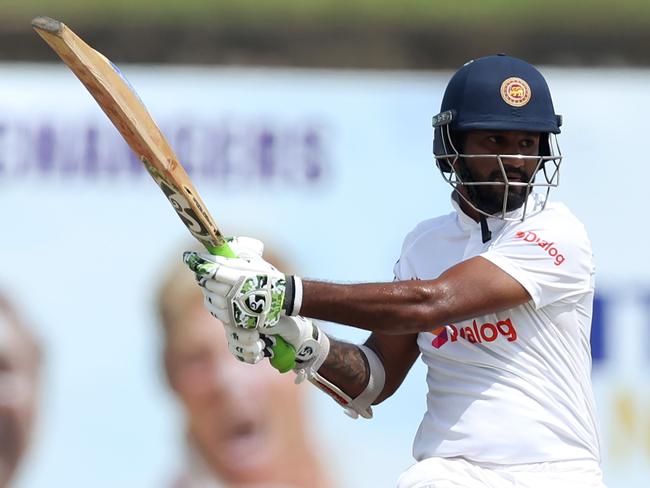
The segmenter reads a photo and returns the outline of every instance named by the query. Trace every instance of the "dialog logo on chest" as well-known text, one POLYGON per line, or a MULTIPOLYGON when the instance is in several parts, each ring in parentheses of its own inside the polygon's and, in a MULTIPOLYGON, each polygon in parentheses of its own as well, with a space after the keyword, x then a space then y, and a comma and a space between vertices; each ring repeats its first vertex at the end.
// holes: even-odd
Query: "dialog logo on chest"
POLYGON ((476 344, 493 342, 500 338, 509 342, 517 341, 517 330, 510 318, 499 321, 495 324, 488 322, 480 324, 474 319, 471 326, 460 327, 454 324, 450 324, 434 329, 431 333, 435 336, 431 343, 434 348, 439 349, 448 342, 456 342, 459 340, 464 340, 476 344))

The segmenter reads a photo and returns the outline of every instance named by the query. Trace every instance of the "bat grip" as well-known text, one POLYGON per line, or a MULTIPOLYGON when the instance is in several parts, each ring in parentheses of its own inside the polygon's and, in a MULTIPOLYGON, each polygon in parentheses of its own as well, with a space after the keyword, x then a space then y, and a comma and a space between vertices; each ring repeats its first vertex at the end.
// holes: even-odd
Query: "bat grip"
POLYGON ((225 242, 220 246, 210 247, 212 246, 206 246, 208 251, 213 255, 225 257, 230 258, 235 258, 237 257, 233 251, 232 251, 227 242, 223 241, 225 242))
POLYGON ((294 347, 288 343, 280 336, 276 336, 276 344, 272 348, 274 356, 270 360, 271 365, 281 373, 285 373, 295 368, 296 364, 295 359, 296 355, 294 347))

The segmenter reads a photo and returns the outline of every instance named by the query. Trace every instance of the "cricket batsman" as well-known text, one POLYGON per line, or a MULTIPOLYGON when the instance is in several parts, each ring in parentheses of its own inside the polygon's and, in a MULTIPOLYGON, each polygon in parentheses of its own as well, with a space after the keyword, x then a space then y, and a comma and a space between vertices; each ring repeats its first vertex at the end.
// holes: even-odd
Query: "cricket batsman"
POLYGON ((314 281, 283 274, 261 258, 260 243, 236 237, 231 244, 239 258, 224 258, 188 252, 184 258, 199 280, 208 310, 225 324, 230 351, 242 361, 255 363, 269 356, 278 369, 294 368, 299 380, 307 379, 340 403, 352 416, 372 417, 371 406, 381 403, 398 389, 419 355, 428 367, 427 408, 412 446, 416 463, 400 476, 397 488, 550 488, 603 488, 599 439, 590 375, 591 359, 589 342, 594 291, 594 265, 590 241, 583 225, 564 204, 548 201, 549 190, 557 185, 561 156, 557 140, 562 120, 555 112, 548 85, 539 71, 526 62, 503 54, 472 60, 455 72, 446 89, 439 114, 433 117, 435 161, 443 177, 452 186, 451 213, 421 222, 406 238, 394 270, 395 280, 389 283, 341 284, 314 281), (372 331, 364 345, 349 344, 326 336, 310 319, 318 319, 372 331), (275 346, 278 336, 292 346, 281 352, 275 346))

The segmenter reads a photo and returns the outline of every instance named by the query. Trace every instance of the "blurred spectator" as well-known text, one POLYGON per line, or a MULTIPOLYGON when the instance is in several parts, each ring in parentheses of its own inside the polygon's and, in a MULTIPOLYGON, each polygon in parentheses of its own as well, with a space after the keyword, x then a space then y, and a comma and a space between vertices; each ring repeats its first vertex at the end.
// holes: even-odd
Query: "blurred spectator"
POLYGON ((7 487, 15 476, 21 460, 28 447, 37 407, 41 353, 40 346, 35 337, 6 298, 0 295, 0 487, 7 487))
POLYGON ((314 448, 307 423, 309 418, 305 402, 308 389, 295 385, 293 374, 280 375, 266 360, 254 366, 238 362, 229 352, 224 331, 220 323, 202 307, 202 296, 193 275, 179 260, 178 266, 170 271, 159 292, 158 307, 164 331, 164 361, 168 382, 184 408, 187 437, 187 466, 171 486, 175 488, 244 488, 331 488, 320 461, 321 455, 314 448))

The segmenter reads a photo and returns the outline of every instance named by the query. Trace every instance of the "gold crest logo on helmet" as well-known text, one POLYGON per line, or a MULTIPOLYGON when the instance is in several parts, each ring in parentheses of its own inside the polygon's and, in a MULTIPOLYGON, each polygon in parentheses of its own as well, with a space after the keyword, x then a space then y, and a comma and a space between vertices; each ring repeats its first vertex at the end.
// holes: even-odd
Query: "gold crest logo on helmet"
POLYGON ((503 81, 501 88, 501 95, 504 101, 508 104, 515 107, 521 107, 525 105, 530 101, 532 93, 529 85, 523 79, 516 77, 512 77, 503 81))

